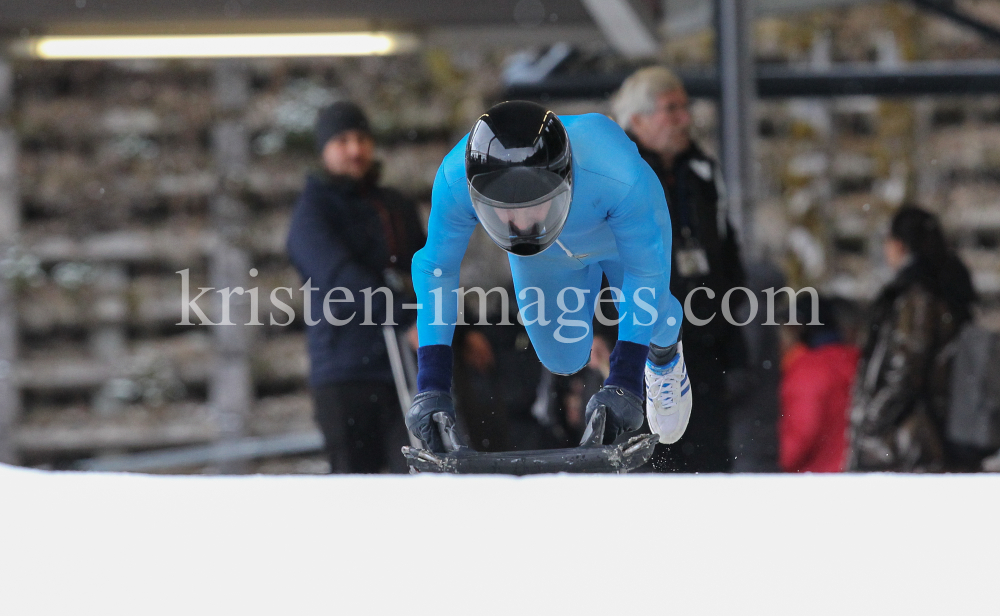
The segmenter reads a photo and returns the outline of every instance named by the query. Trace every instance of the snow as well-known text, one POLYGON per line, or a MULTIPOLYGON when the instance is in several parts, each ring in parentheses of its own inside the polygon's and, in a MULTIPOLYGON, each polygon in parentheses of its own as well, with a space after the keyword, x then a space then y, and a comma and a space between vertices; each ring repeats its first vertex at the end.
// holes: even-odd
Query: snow
POLYGON ((550 476, 529 478, 424 476, 336 477, 181 477, 47 472, 0 466, 0 615, 91 614, 247 615, 252 614, 629 614, 954 614, 995 612, 1000 568, 1000 476, 763 476, 550 476))

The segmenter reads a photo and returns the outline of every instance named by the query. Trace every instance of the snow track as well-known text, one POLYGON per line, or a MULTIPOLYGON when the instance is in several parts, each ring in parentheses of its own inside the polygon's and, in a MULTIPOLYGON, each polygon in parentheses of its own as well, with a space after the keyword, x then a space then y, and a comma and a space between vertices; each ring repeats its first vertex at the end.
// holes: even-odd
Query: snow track
POLYGON ((573 614, 942 614, 995 613, 1000 603, 1000 476, 653 476, 549 476, 526 478, 451 476, 385 477, 189 477, 44 472, 0 466, 0 614, 246 615, 251 614, 573 614))

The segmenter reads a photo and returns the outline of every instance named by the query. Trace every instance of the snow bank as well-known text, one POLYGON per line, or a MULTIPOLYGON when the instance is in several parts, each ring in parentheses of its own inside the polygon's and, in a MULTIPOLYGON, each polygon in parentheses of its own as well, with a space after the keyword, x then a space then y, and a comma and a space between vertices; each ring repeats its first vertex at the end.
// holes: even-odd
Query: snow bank
POLYGON ((246 615, 251 614, 613 614, 937 614, 986 613, 996 610, 1000 561, 1000 476, 554 476, 520 479, 500 477, 177 477, 43 472, 0 466, 0 614, 246 615))

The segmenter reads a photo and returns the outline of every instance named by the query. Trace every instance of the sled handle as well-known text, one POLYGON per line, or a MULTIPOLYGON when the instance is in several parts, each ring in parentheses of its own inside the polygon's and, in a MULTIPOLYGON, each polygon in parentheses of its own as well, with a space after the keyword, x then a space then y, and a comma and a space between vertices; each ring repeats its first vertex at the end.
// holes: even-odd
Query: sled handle
POLYGON ((588 424, 580 443, 580 447, 599 447, 603 445, 603 439, 605 431, 607 409, 605 405, 599 405, 588 424))

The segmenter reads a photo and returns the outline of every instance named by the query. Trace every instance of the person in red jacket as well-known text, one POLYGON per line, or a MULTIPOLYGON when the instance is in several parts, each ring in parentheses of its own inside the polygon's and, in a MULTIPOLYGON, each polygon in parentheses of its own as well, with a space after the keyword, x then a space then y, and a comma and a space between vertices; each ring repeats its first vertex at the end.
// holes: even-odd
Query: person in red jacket
MULTIPOLYGON (((846 462, 848 413, 854 376, 860 352, 855 346, 843 342, 831 305, 827 300, 819 299, 818 306, 819 325, 789 326, 798 328, 798 341, 783 355, 780 391, 781 414, 778 422, 779 464, 785 472, 841 472, 846 462)), ((797 322, 812 323, 812 303, 807 295, 801 295, 797 304, 797 322)))

